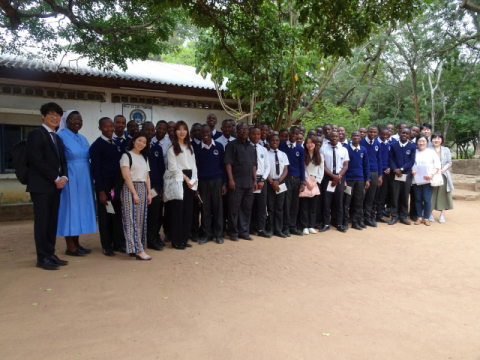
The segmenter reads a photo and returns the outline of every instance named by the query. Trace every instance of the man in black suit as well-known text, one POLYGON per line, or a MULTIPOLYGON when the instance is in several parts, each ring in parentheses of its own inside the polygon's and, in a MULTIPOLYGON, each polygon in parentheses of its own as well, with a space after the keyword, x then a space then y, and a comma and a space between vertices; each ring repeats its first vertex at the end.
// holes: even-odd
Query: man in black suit
POLYGON ((42 105, 40 110, 43 121, 43 125, 29 132, 27 140, 27 149, 29 164, 29 168, 27 190, 30 194, 34 207, 34 235, 37 254, 37 267, 47 270, 57 270, 62 265, 67 265, 68 261, 60 260, 55 254, 56 233, 61 190, 68 180, 68 171, 62 139, 55 134, 55 128, 59 125, 63 110, 58 104, 52 102, 42 105))

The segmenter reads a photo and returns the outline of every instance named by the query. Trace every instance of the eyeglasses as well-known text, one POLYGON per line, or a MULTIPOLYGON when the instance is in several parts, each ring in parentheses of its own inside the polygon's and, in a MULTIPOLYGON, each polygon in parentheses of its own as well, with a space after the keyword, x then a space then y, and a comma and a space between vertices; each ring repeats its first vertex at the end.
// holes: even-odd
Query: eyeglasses
POLYGON ((60 115, 56 113, 48 113, 46 116, 53 118, 61 118, 61 115, 60 115))

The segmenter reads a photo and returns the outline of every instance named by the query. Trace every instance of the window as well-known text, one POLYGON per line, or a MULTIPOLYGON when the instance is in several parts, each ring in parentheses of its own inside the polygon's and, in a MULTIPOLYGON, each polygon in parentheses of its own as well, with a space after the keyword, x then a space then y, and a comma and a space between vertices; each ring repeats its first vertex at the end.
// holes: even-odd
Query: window
POLYGON ((18 142, 27 138, 29 132, 38 126, 9 125, 11 124, 0 124, 0 138, 1 142, 0 151, 0 155, 1 173, 14 173, 12 150, 13 146, 18 142))

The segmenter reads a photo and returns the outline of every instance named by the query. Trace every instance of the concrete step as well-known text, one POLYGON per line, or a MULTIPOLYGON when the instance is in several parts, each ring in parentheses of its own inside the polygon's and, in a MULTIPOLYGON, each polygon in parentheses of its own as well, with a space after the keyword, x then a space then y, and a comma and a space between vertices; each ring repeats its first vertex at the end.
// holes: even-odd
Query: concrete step
POLYGON ((480 199, 480 192, 478 192, 462 189, 455 188, 453 191, 452 196, 453 200, 474 201, 479 201, 480 199))
POLYGON ((460 174, 451 174, 453 183, 455 189, 464 190, 474 191, 480 192, 480 177, 476 176, 472 176, 460 174))

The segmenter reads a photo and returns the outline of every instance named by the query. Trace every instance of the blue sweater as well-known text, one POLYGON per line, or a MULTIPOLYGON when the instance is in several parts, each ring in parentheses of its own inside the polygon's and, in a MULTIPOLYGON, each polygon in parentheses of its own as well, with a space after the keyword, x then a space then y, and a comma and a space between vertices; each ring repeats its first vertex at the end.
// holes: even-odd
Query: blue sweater
POLYGON ((382 162, 381 169, 382 174, 388 167, 389 169, 389 154, 392 142, 388 141, 387 140, 387 144, 380 143, 380 150, 382 162))
POLYGON ((345 147, 349 154, 350 162, 349 160, 347 172, 345 174, 345 178, 347 181, 359 180, 363 180, 365 181, 370 180, 370 167, 369 162, 368 153, 364 146, 360 146, 360 151, 354 151, 350 145, 345 147))
POLYGON ((131 137, 127 135, 125 141, 124 139, 121 143, 118 137, 114 141, 117 146, 120 146, 122 153, 122 154, 126 152, 128 150, 132 150, 128 148, 128 144, 129 144, 132 138, 131 137))
POLYGON ((367 138, 363 138, 365 139, 360 140, 360 145, 365 147, 368 153, 370 168, 370 172, 379 172, 381 171, 382 163, 382 159, 380 149, 380 143, 378 139, 374 139, 374 141, 373 145, 370 145, 367 140, 367 138))
POLYGON ((286 142, 281 142, 278 149, 284 152, 287 156, 289 161, 288 172, 288 176, 300 176, 302 182, 305 181, 305 160, 304 148, 297 144, 293 149, 289 148, 286 142))
POLYGON ((120 159, 123 153, 120 145, 110 144, 100 137, 91 145, 89 152, 91 160, 91 173, 95 183, 96 191, 98 192, 105 191, 105 188, 111 189, 113 187, 116 176, 120 169, 120 159))
POLYGON ((215 140, 222 136, 223 134, 223 133, 217 130, 216 131, 215 135, 212 136, 212 139, 215 140))
POLYGON ((201 181, 207 181, 216 180, 221 178, 224 184, 227 183, 227 178, 224 161, 225 153, 224 148, 222 144, 213 140, 210 149, 202 148, 201 144, 198 146, 194 146, 195 156, 198 174, 198 179, 201 181))
POLYGON ((404 174, 410 174, 413 166, 415 162, 416 150, 416 145, 411 143, 408 140, 405 147, 401 147, 399 142, 392 142, 390 146, 389 160, 389 164, 392 171, 396 169, 400 169, 403 167, 404 170, 401 172, 404 174))
POLYGON ((163 178, 165 171, 165 164, 163 158, 163 151, 161 146, 158 142, 153 145, 152 144, 150 148, 150 152, 148 155, 149 165, 150 169, 149 176, 150 176, 151 188, 156 188, 157 192, 163 188, 163 178))

